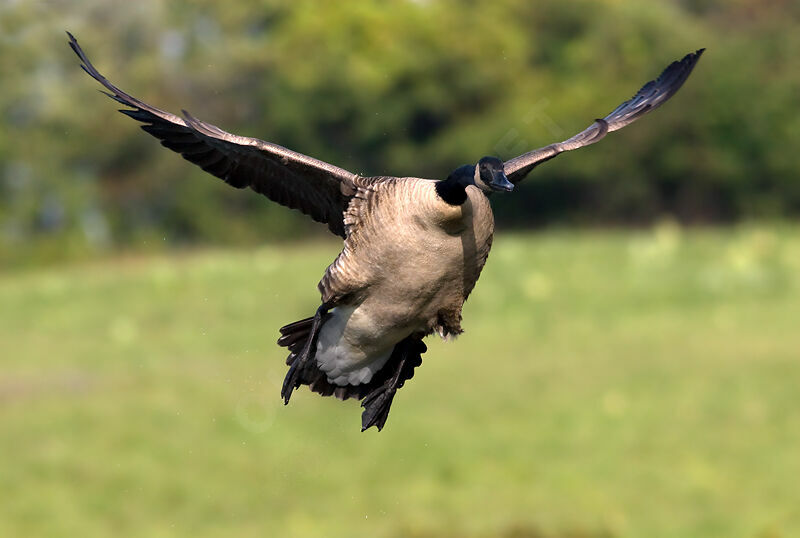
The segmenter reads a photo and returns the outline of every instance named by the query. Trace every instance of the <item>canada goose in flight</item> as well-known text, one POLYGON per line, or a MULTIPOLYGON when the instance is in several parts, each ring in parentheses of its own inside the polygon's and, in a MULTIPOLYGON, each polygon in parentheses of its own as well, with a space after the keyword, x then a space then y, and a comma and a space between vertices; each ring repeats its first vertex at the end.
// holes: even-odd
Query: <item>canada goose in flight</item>
POLYGON ((141 128, 160 140, 161 144, 236 188, 248 187, 289 208, 300 210, 344 239, 344 248, 328 268, 318 285, 322 301, 314 316, 281 327, 278 345, 289 348, 288 371, 280 393, 286 404, 297 387, 307 384, 312 391, 341 399, 356 398, 362 401, 362 429, 384 427, 395 392, 412 376, 426 349, 423 338, 435 332, 444 337, 461 334, 461 309, 479 277, 491 247, 494 225, 488 195, 495 191, 509 192, 538 165, 562 153, 596 143, 610 132, 620 129, 667 101, 683 84, 703 53, 701 49, 668 66, 657 80, 651 81, 629 100, 572 138, 524 154, 505 162, 495 157, 483 157, 477 164, 460 166, 443 181, 410 177, 364 177, 263 140, 233 135, 194 117, 184 110, 182 117, 155 108, 120 90, 97 71, 69 32, 69 44, 82 61, 81 67, 110 92, 105 94, 126 106, 121 112, 143 123, 141 128))

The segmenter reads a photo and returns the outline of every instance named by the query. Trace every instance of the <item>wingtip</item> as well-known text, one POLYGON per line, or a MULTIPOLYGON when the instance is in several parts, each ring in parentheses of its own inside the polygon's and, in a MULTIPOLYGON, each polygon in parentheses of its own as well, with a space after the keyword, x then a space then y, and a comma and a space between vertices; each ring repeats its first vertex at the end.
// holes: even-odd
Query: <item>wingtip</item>
POLYGON ((94 69, 90 62, 86 56, 76 38, 69 31, 65 31, 69 38, 68 44, 73 51, 78 57, 81 62, 80 67, 88 74, 97 80, 97 75, 93 73, 94 69))
POLYGON ((694 70, 699 61, 706 49, 705 48, 701 48, 693 53, 688 54, 684 62, 688 69, 689 73, 694 70))
POLYGON ((693 64, 697 63, 706 50, 705 48, 700 48, 694 52, 687 54, 684 60, 689 62, 693 64))
POLYGON ((82 51, 78 41, 72 33, 68 31, 65 31, 68 37, 68 44, 70 47, 81 59, 83 61, 82 55, 82 51))

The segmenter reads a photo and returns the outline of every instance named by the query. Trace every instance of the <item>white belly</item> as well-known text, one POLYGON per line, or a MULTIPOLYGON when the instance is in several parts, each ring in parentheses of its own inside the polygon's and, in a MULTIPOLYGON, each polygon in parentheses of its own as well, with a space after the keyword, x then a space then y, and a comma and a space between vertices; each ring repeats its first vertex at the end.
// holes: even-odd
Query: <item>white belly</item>
POLYGON ((340 386, 364 384, 370 382, 374 374, 383 367, 391 355, 395 344, 401 339, 395 335, 386 333, 359 307, 343 306, 332 309, 329 317, 321 328, 318 338, 315 358, 318 366, 326 375, 329 382, 340 386))

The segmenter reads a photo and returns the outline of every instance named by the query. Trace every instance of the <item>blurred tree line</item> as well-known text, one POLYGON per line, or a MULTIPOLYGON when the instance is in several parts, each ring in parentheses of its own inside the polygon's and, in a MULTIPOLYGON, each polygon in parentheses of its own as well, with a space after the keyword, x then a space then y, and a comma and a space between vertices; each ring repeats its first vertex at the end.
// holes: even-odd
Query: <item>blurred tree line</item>
POLYGON ((153 0, 5 0, 0 3, 0 194, 0 263, 11 263, 23 256, 59 257, 118 247, 148 248, 190 242, 246 244, 322 232, 323 228, 252 193, 240 193, 193 167, 136 128, 136 123, 114 111, 114 103, 93 90, 99 86, 80 70, 62 31, 72 30, 100 71, 128 92, 168 111, 186 110, 227 130, 269 140, 360 173, 444 177, 452 168, 492 153, 504 158, 568 137, 611 110, 674 59, 703 46, 709 50, 681 94, 655 114, 599 144, 541 166, 513 196, 495 197, 499 225, 588 224, 641 224, 669 215, 687 222, 730 222, 738 219, 800 216, 800 31, 800 4, 795 0, 536 0, 395 0, 380 2, 153 0))

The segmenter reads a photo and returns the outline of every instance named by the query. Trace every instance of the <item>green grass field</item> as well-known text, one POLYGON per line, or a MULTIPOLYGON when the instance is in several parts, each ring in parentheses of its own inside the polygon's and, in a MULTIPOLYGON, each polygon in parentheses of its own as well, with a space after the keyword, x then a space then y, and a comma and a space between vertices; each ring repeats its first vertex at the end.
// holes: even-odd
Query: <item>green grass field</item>
POLYGON ((0 275, 0 537, 103 536, 494 537, 787 537, 800 535, 800 228, 749 226, 729 231, 685 231, 666 225, 647 232, 500 234, 480 282, 464 310, 466 333, 452 344, 428 339, 430 349, 415 378, 398 393, 385 431, 360 433, 360 407, 299 391, 287 408, 278 400, 285 355, 275 344, 278 326, 312 314, 317 305, 316 282, 339 248, 336 243, 261 248, 252 252, 207 251, 166 257, 125 257, 73 267, 0 275))

